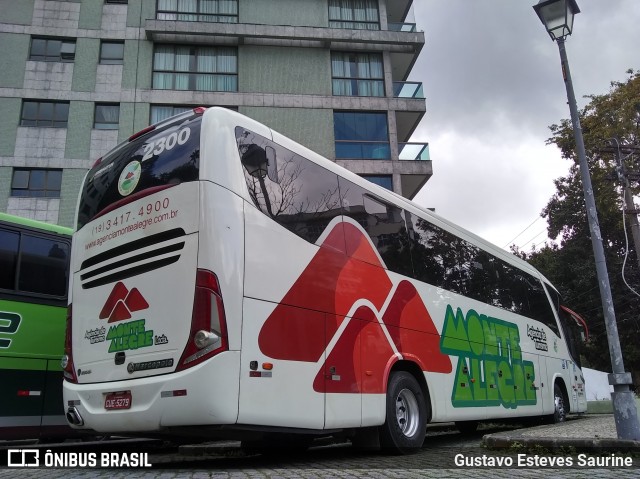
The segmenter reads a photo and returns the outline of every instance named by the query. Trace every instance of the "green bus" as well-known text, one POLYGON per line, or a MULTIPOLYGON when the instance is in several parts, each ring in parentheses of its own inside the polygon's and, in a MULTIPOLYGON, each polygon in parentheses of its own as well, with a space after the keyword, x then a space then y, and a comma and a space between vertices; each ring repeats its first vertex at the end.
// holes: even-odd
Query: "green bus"
POLYGON ((64 413, 62 394, 62 369, 60 363, 64 351, 70 252, 72 229, 6 214, 0 212, 0 385, 0 439, 45 438, 70 435, 72 431, 67 425, 64 413))

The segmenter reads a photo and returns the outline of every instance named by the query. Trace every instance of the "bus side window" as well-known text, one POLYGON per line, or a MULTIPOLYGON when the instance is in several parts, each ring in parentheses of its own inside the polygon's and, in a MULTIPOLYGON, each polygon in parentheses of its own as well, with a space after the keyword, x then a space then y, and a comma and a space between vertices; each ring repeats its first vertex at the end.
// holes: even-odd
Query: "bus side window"
POLYGON ((288 230, 311 243, 315 243, 332 219, 341 214, 337 175, 321 167, 301 156, 253 132, 237 127, 236 136, 239 151, 249 195, 256 207, 288 230))
MULTIPOLYGON (((367 190, 343 178, 339 178, 340 194, 344 214, 359 223, 367 233, 382 259, 389 270, 408 276, 413 276, 413 271, 411 261, 409 240, 403 210, 378 198, 367 190)), ((354 251, 347 251, 348 255, 353 255, 354 251)))
POLYGON ((68 244, 49 239, 23 234, 21 243, 20 270, 18 289, 22 291, 57 296, 64 296, 66 292, 67 277, 66 272, 69 255, 69 248, 68 244))
POLYGON ((2 230, 0 233, 0 289, 4 289, 13 290, 15 287, 15 278, 18 254, 19 234, 11 231, 2 230))

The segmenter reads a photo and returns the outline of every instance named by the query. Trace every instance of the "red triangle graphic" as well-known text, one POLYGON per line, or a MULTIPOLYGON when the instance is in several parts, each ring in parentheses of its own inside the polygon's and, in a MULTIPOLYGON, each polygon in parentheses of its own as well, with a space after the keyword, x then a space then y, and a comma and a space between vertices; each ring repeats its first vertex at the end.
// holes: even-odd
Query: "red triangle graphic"
POLYGON ((118 282, 114 287, 101 311, 99 315, 99 319, 105 319, 110 317, 113 311, 116 304, 119 300, 124 300, 129 292, 125 285, 121 282, 118 282))
POLYGON ((109 319, 108 323, 126 320, 131 318, 131 315, 125 304, 122 300, 119 300, 116 305, 109 319))
POLYGON ((130 311, 133 312, 142 310, 147 309, 149 305, 137 288, 134 287, 129 293, 125 300, 125 303, 130 311))

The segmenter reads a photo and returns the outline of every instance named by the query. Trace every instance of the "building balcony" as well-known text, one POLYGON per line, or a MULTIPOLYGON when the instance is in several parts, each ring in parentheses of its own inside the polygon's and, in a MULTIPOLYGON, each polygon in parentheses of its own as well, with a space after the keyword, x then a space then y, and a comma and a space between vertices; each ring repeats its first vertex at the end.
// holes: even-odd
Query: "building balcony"
POLYGON ((388 30, 393 31, 403 32, 407 32, 412 33, 417 31, 417 27, 415 23, 388 23, 388 30))
POLYGON ((399 160, 419 161, 430 161, 429 148, 428 143, 399 143, 398 146, 399 160))
POLYGON ((357 30, 325 27, 265 25, 261 24, 204 22, 172 20, 146 19, 144 25, 147 40, 155 42, 193 44, 282 46, 320 48, 335 50, 345 50, 386 51, 390 52, 394 79, 406 79, 425 42, 424 32, 415 32, 384 30, 357 30))
POLYGON ((398 98, 421 99, 425 99, 423 91, 423 86, 421 82, 393 82, 393 89, 394 97, 398 98))

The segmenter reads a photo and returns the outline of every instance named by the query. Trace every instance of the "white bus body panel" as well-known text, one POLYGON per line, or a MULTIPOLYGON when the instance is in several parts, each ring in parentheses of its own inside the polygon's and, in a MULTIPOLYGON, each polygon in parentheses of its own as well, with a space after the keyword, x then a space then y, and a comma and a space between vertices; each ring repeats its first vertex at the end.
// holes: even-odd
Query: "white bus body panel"
POLYGON ((229 351, 220 354, 210 361, 203 363, 181 372, 126 381, 78 385, 65 381, 64 391, 64 402, 66 406, 69 401, 79 401, 77 408, 85 423, 83 427, 101 432, 121 433, 132 432, 153 432, 169 426, 189 426, 233 424, 237 421, 237 385, 239 373, 239 351, 229 351), (108 411, 104 407, 106 393, 127 390, 132 392, 132 407, 126 410, 108 411), (171 397, 168 392, 186 390, 186 395, 171 397))

